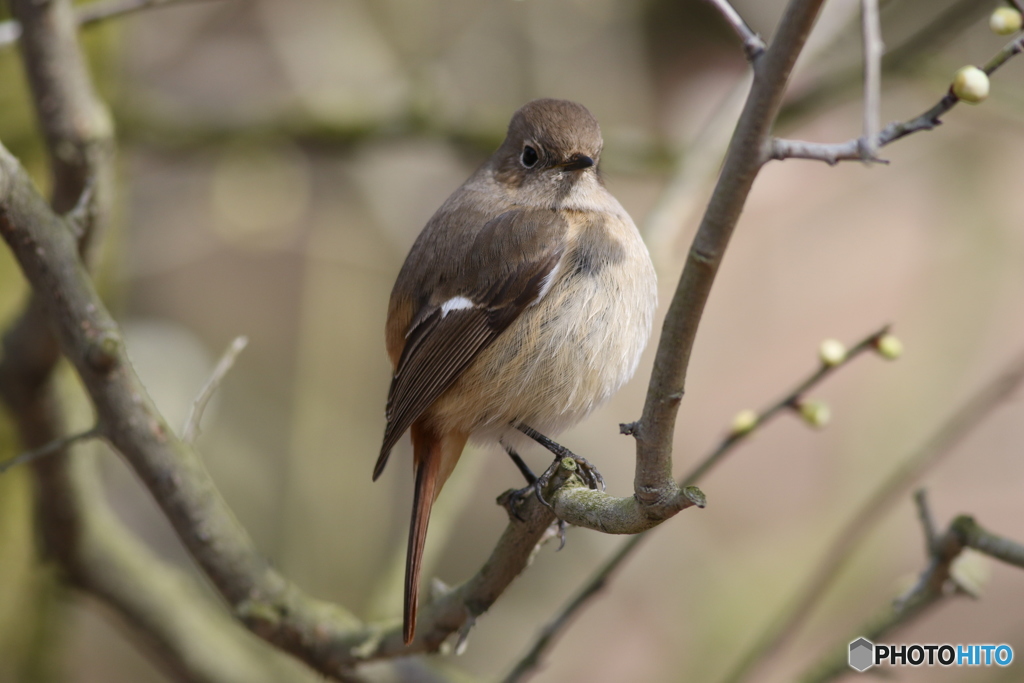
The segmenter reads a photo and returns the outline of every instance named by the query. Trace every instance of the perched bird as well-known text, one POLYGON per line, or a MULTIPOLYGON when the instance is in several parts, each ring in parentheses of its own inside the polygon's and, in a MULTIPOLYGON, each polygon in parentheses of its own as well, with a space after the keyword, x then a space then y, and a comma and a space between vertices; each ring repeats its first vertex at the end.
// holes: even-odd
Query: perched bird
POLYGON ((581 420, 632 377, 649 336, 656 303, 656 278, 650 256, 631 218, 603 184, 597 169, 603 142, 597 119, 583 106, 566 100, 540 99, 528 103, 513 114, 503 145, 436 211, 412 246, 391 293, 386 326, 386 347, 394 369, 386 410, 387 424, 373 479, 378 479, 397 440, 410 429, 416 478, 405 577, 404 640, 410 644, 414 635, 420 570, 431 506, 459 459, 467 441, 500 442, 510 448, 524 438, 518 430, 528 428, 551 435, 581 420))

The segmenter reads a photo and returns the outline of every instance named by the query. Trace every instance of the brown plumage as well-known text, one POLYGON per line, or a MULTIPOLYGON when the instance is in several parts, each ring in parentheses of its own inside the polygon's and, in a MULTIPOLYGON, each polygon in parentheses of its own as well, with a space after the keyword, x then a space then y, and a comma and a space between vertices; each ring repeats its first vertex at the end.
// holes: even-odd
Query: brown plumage
POLYGON ((435 213, 416 240, 392 290, 386 327, 386 344, 394 369, 387 407, 387 426, 373 478, 379 477, 396 442, 408 429, 412 436, 416 482, 406 569, 404 635, 407 644, 414 636, 420 568, 431 507, 469 438, 513 444, 522 440, 512 425, 523 424, 549 436, 581 420, 632 376, 649 334, 656 301, 655 275, 650 258, 631 219, 603 185, 596 171, 603 142, 597 121, 585 107, 565 100, 544 99, 530 102, 513 115, 504 144, 435 213))

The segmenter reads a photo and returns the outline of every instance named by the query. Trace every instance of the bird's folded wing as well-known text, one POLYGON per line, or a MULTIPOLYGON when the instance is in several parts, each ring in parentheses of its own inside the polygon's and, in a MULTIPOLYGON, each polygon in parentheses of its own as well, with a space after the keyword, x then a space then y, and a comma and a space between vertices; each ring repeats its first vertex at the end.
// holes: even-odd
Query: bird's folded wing
POLYGON ((541 300, 554 280, 565 249, 565 224, 554 211, 517 210, 507 212, 488 222, 476 236, 461 262, 444 264, 445 268, 461 277, 440 277, 432 302, 422 307, 412 319, 389 392, 385 435, 373 478, 379 477, 394 445, 415 420, 452 385, 479 354, 498 338, 525 309, 541 300))

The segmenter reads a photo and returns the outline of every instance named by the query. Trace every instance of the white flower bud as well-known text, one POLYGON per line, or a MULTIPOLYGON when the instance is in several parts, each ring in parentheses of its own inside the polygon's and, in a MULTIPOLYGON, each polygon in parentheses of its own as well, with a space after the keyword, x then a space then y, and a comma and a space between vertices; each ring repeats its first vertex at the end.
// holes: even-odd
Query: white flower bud
POLYGON ((757 426, 758 420, 758 416, 756 412, 748 408, 737 413, 732 422, 731 427, 731 433, 737 436, 749 433, 757 426))
POLYGON ((842 342, 834 339, 826 339, 821 344, 819 348, 819 356, 822 362, 827 366, 836 366, 843 362, 846 358, 847 352, 845 347, 842 342))
POLYGON ((1021 30, 1023 21, 1021 13, 1017 9, 1008 7, 1003 7, 995 9, 990 16, 989 24, 992 31, 999 35, 1007 35, 1015 33, 1021 30))
POLYGON ((979 103, 986 99, 989 93, 989 79, 985 72, 974 66, 965 66, 956 72, 952 86, 954 94, 962 101, 973 104, 979 103))
POLYGON ((822 428, 829 422, 831 415, 829 406, 823 402, 815 400, 810 400, 800 403, 799 408, 800 413, 805 422, 816 428, 822 428))
POLYGON ((890 334, 886 334, 877 340, 876 344, 876 348, 879 354, 884 358, 888 360, 894 360, 900 357, 903 352, 903 345, 900 339, 890 334))

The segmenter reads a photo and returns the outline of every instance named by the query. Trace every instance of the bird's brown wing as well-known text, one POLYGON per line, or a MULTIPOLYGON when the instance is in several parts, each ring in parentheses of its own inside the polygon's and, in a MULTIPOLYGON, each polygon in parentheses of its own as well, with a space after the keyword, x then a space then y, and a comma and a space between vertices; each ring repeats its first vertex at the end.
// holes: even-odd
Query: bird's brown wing
POLYGON ((543 210, 514 210, 502 214, 484 225, 467 248, 461 249, 462 257, 447 263, 423 264, 424 276, 417 278, 414 264, 405 284, 401 278, 396 285, 396 295, 401 296, 400 287, 426 289, 427 301, 412 318, 390 388, 387 406, 387 424, 380 454, 373 473, 374 481, 379 477, 396 442, 420 415, 451 386, 479 354, 498 338, 524 310, 541 299, 553 279, 565 249, 566 224, 555 212, 543 210))

